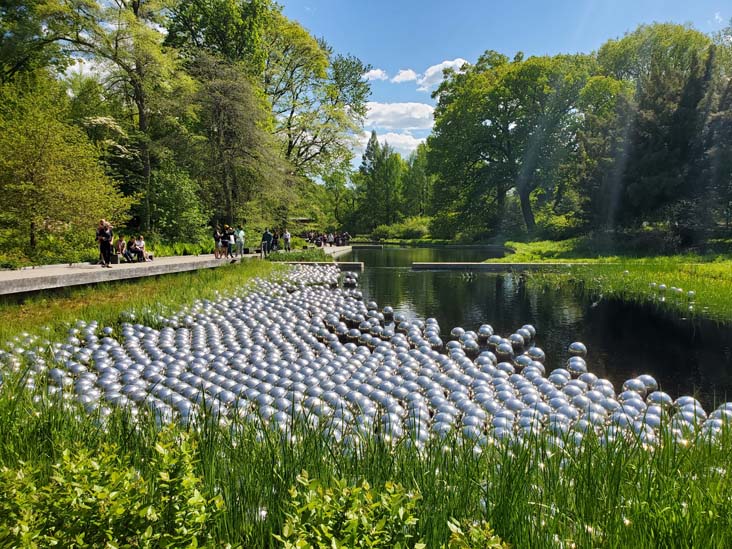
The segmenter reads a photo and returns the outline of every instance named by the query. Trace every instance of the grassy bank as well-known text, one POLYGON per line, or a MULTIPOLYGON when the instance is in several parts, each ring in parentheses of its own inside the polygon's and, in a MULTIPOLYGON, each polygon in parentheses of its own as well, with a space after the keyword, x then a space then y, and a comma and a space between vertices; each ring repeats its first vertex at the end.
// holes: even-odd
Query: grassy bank
POLYGON ((252 278, 268 276, 282 267, 267 262, 254 260, 232 265, 227 264, 214 269, 206 269, 190 272, 138 279, 131 281, 119 281, 85 287, 73 287, 50 291, 35 293, 22 299, 10 296, 0 300, 0 343, 20 333, 46 333, 51 336, 58 334, 64 335, 67 325, 78 320, 97 320, 102 325, 113 325, 117 323, 122 312, 135 311, 142 321, 146 315, 156 314, 170 307, 177 307, 202 298, 213 298, 240 286, 252 278))
MULTIPOLYGON (((211 546, 272 547, 274 534, 283 534, 287 515, 300 515, 300 527, 313 533, 314 523, 324 518, 333 532, 344 517, 336 512, 344 498, 310 495, 310 508, 291 490, 303 470, 322 487, 333 487, 340 478, 350 490, 366 480, 373 490, 372 505, 358 512, 372 515, 382 497, 394 497, 387 483, 400 483, 409 504, 410 523, 400 522, 405 501, 383 510, 402 532, 430 547, 442 547, 450 537, 449 521, 489 523, 500 537, 515 547, 669 547, 728 547, 732 542, 732 478, 728 471, 732 437, 728 430, 718 442, 672 443, 670 438, 654 450, 645 449, 633 440, 603 444, 590 434, 578 448, 569 443, 563 448, 542 436, 522 444, 487 446, 479 454, 472 447, 447 438, 419 452, 403 442, 395 446, 365 438, 357 451, 317 431, 298 428, 289 437, 242 422, 225 427, 206 423, 200 430, 160 429, 146 417, 134 421, 120 413, 113 414, 101 429, 98 422, 68 404, 61 406, 14 392, 6 387, 0 406, 0 489, 5 495, 0 507, 5 519, 0 527, 0 546, 22 545, 24 527, 43 546, 52 537, 68 544, 75 533, 86 533, 88 543, 107 533, 118 542, 144 546, 143 534, 158 536, 151 545, 190 546, 191 540, 211 546)), ((376 522, 359 525, 375 532, 376 522)))
POLYGON ((490 262, 543 262, 586 263, 590 265, 575 265, 570 270, 534 272, 530 276, 532 282, 547 286, 571 286, 578 291, 585 293, 594 300, 609 298, 654 305, 683 316, 700 316, 723 322, 732 322, 732 253, 719 253, 727 250, 723 242, 711 247, 708 253, 673 255, 642 255, 632 251, 624 250, 593 252, 586 241, 578 239, 557 242, 506 243, 517 252, 503 258, 486 260, 490 262), (666 286, 665 292, 658 289, 661 284, 666 286))
POLYGON ((274 262, 286 262, 293 261, 316 262, 333 262, 334 260, 333 256, 327 253, 321 248, 313 248, 305 250, 293 248, 292 252, 278 251, 274 252, 268 255, 267 260, 274 262))

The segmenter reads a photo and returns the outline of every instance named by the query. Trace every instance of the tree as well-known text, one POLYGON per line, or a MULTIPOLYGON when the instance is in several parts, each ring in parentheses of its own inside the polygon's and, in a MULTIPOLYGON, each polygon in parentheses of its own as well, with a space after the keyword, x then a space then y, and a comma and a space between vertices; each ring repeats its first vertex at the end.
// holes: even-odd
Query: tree
POLYGON ((405 164, 400 155, 393 150, 387 143, 380 144, 376 133, 372 132, 364 153, 359 171, 354 180, 357 199, 358 222, 357 227, 359 231, 370 232, 374 227, 384 224, 388 225, 397 222, 401 218, 402 202, 402 178, 405 168, 405 164))
POLYGON ((52 237, 67 239, 67 244, 56 244, 60 246, 73 244, 77 247, 86 240, 81 235, 89 235, 100 218, 106 218, 116 224, 124 222, 132 200, 121 196, 114 182, 107 178, 97 160, 97 151, 80 129, 65 122, 67 103, 66 95, 62 87, 44 75, 29 75, 0 87, 0 191, 5 201, 0 220, 2 227, 9 231, 10 238, 19 245, 24 239, 33 254, 39 244, 49 242, 52 237))
POLYGON ((273 117, 273 131, 280 141, 284 156, 292 165, 294 176, 323 176, 351 159, 352 135, 362 127, 370 86, 363 76, 370 68, 354 57, 335 54, 323 40, 316 39, 298 23, 290 20, 281 13, 281 9, 268 0, 233 1, 217 0, 195 0, 191 2, 179 2, 172 8, 167 43, 184 49, 191 58, 201 51, 205 51, 235 64, 261 85, 271 105, 273 117))
POLYGON ((151 217, 151 230, 165 240, 172 242, 199 242, 207 232, 205 228, 209 219, 209 212, 205 211, 201 202, 199 185, 194 181, 186 171, 176 165, 171 157, 163 161, 158 169, 154 170, 152 176, 152 191, 155 195, 151 217))
POLYGON ((190 70, 200 83, 200 88, 196 96, 199 124, 195 131, 205 138, 198 145, 197 156, 202 159, 200 173, 196 174, 204 183, 210 202, 208 206, 221 221, 232 224, 250 215, 250 203, 259 200, 258 206, 264 205, 273 208, 286 203, 286 194, 283 163, 278 156, 270 135, 265 129, 269 118, 267 107, 246 76, 232 64, 202 52, 190 70))
POLYGON ((167 29, 166 44, 184 50, 189 57, 195 58, 201 51, 220 57, 231 63, 242 63, 242 68, 252 77, 258 77, 264 69, 266 54, 263 43, 265 30, 272 15, 277 9, 270 0, 184 0, 175 2, 171 8, 167 29))
POLYGON ((601 48, 597 56, 602 71, 634 84, 634 113, 629 130, 627 156, 620 181, 621 205, 617 209, 618 221, 626 225, 648 220, 662 221, 668 219, 668 207, 682 198, 690 198, 693 186, 700 183, 692 173, 694 161, 691 154, 699 156, 701 151, 692 152, 693 144, 698 137, 706 116, 699 111, 711 77, 710 39, 703 34, 684 26, 668 24, 654 24, 641 27, 617 41, 610 41, 601 48))
POLYGON ((436 93, 439 102, 435 112, 435 128, 428 142, 430 150, 430 167, 440 180, 436 194, 444 206, 471 211, 476 218, 488 206, 500 211, 508 192, 513 189, 519 198, 525 226, 531 232, 536 226, 531 199, 532 192, 541 186, 553 184, 562 159, 572 144, 579 93, 589 75, 590 61, 583 56, 533 57, 525 60, 519 55, 510 63, 505 56, 489 51, 484 54, 473 67, 467 67, 463 74, 451 73, 436 93))
POLYGON ((335 54, 323 40, 317 40, 298 24, 275 11, 266 35, 267 58, 262 80, 265 92, 272 105, 275 122, 275 133, 282 143, 285 158, 291 163, 297 175, 322 176, 350 161, 354 134, 361 129, 366 112, 366 102, 370 93, 370 86, 363 76, 370 68, 355 57, 335 54))
POLYGON ((53 67, 61 70, 69 64, 69 56, 63 47, 63 43, 77 26, 75 15, 86 7, 84 0, 4 0, 0 7, 0 82, 8 82, 20 73, 53 67))
POLYGON ((139 190, 142 195, 141 225, 146 230, 150 228, 152 207, 151 178, 153 163, 151 140, 151 124, 156 112, 152 104, 154 96, 159 93, 172 92, 177 85, 172 81, 176 75, 176 57, 162 47, 165 36, 161 30, 164 19, 165 0, 119 0, 101 5, 89 0, 85 0, 79 23, 64 39, 67 49, 78 55, 89 56, 109 69, 107 84, 110 89, 115 89, 132 108, 141 168, 139 190))
POLYGON ((627 83, 608 76, 597 75, 590 78, 580 93, 579 103, 578 107, 582 117, 582 123, 578 130, 576 151, 571 162, 579 191, 581 195, 581 210, 586 226, 596 228, 612 227, 622 198, 622 176, 626 166, 631 121, 633 116, 632 100, 633 88, 627 83))
POLYGON ((416 150, 409 157, 403 179, 403 212, 405 216, 423 216, 427 215, 432 193, 433 177, 428 172, 428 159, 427 161, 428 150, 426 144, 420 144, 416 150))
POLYGON ((348 174, 346 170, 339 170, 325 176, 323 181, 326 194, 334 219, 339 226, 343 227, 352 223, 352 217, 355 212, 355 193, 353 187, 348 184, 348 174))

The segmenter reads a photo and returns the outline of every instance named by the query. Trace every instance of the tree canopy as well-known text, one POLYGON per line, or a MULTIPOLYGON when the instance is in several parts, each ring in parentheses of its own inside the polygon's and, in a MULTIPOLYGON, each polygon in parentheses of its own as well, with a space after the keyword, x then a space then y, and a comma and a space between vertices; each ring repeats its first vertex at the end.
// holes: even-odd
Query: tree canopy
POLYGON ((210 227, 219 223, 288 226, 290 218, 312 219, 315 227, 369 234, 388 226, 405 228, 404 233, 474 239, 531 236, 560 238, 586 232, 657 228, 684 244, 729 228, 732 221, 732 28, 708 36, 687 25, 646 24, 590 53, 511 57, 489 49, 472 64, 449 70, 433 96, 436 103, 432 133, 406 159, 372 132, 357 168, 353 155, 362 136, 370 92, 367 62, 335 49, 291 19, 272 0, 10 0, 0 5, 1 186, 14 201, 0 214, 0 255, 37 256, 40 249, 66 249, 65 242, 93 226, 97 217, 111 217, 126 232, 144 231, 153 240, 207 242, 210 227))

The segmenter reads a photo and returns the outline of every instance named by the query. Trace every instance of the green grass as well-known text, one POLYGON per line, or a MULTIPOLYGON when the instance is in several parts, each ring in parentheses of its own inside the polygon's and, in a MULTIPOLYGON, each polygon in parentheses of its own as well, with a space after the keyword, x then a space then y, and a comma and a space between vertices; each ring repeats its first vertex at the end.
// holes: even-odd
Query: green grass
POLYGON ((600 253, 593 253, 586 239, 573 239, 559 242, 545 241, 526 243, 506 243, 517 252, 503 258, 486 260, 490 262, 539 262, 586 263, 590 265, 574 265, 568 269, 539 271, 530 274, 530 279, 533 283, 555 287, 568 286, 597 300, 601 298, 610 298, 652 305, 685 317, 698 316, 726 323, 732 322, 732 255, 718 252, 726 250, 727 243, 713 243, 708 253, 675 255, 640 255, 634 252, 605 250, 600 253), (651 283, 664 284, 669 288, 664 295, 651 288, 651 283), (671 287, 683 289, 681 294, 670 292, 671 287), (687 296, 687 291, 694 291, 696 295, 692 300, 687 296))
POLYGON ((623 244, 616 241, 585 237, 579 237, 560 241, 545 240, 541 241, 523 242, 506 241, 503 245, 514 251, 503 258, 488 260, 492 262, 536 262, 541 261, 564 262, 584 262, 603 263, 634 259, 645 260, 653 258, 660 259, 676 259, 680 261, 711 262, 732 259, 732 240, 714 239, 708 241, 697 249, 683 253, 668 254, 663 252, 663 247, 654 240, 649 242, 637 241, 623 244))
POLYGON ((293 251, 287 252, 281 250, 269 254, 267 258, 269 261, 276 262, 301 261, 305 262, 309 261, 314 262, 330 262, 334 261, 333 257, 325 252, 322 248, 314 248, 306 250, 298 250, 293 248, 293 251))
POLYGON ((206 422, 200 429, 161 434, 156 426, 144 417, 135 422, 118 412, 105 422, 105 428, 68 404, 64 408, 49 401, 36 402, 6 386, 0 404, 0 467, 13 471, 32 465, 39 470, 51 472, 69 446, 102 454, 114 443, 121 468, 132 468, 150 483, 141 503, 155 502, 162 490, 156 479, 169 472, 155 454, 162 440, 185 440, 204 500, 222 499, 223 510, 211 513, 212 522, 208 527, 212 547, 230 543, 247 547, 272 547, 272 534, 280 534, 289 508, 290 490, 302 470, 328 487, 340 478, 355 486, 365 480, 377 488, 394 481, 420 496, 413 511, 417 519, 416 534, 430 547, 440 547, 449 538, 448 520, 487 521, 500 537, 515 547, 728 547, 732 542, 732 478, 728 472, 732 438, 728 429, 717 443, 701 440, 686 446, 666 441, 654 450, 644 449, 632 439, 604 445, 591 436, 580 446, 559 447, 540 435, 524 444, 487 446, 481 454, 454 440, 440 441, 420 452, 403 443, 396 446, 365 438, 357 452, 315 430, 298 427, 289 438, 244 422, 224 427, 206 422))
POLYGON ((59 290, 40 292, 20 300, 12 296, 0 299, 0 343, 22 333, 44 333, 47 337, 59 334, 63 335, 68 324, 81 320, 87 321, 96 320, 102 325, 113 326, 118 323, 121 312, 135 311, 141 319, 191 302, 196 299, 211 298, 230 292, 252 278, 269 276, 280 267, 264 261, 252 260, 236 264, 184 273, 145 278, 132 281, 121 281, 84 287, 72 287, 59 290))

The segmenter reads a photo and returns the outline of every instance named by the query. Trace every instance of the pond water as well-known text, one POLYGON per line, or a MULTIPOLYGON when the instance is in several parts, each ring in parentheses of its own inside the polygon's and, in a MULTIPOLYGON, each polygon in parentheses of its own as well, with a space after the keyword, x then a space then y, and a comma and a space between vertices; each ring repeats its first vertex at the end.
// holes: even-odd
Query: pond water
POLYGON ((456 326, 476 330, 483 323, 491 324, 498 335, 507 336, 528 322, 537 328, 537 344, 546 352, 548 369, 563 367, 568 356, 567 347, 572 341, 581 341, 588 346, 587 368, 596 375, 610 379, 618 390, 625 380, 644 373, 653 375, 664 390, 674 397, 689 394, 696 395, 708 411, 715 404, 732 399, 732 327, 722 327, 710 322, 691 322, 665 316, 650 308, 614 301, 592 302, 567 290, 545 290, 528 283, 525 276, 508 274, 412 271, 411 262, 452 262, 485 260, 491 253, 479 248, 386 248, 382 249, 356 249, 342 260, 347 261, 364 261, 366 270, 360 275, 360 287, 366 300, 375 300, 380 308, 389 305, 411 317, 438 319, 444 337, 456 326))

